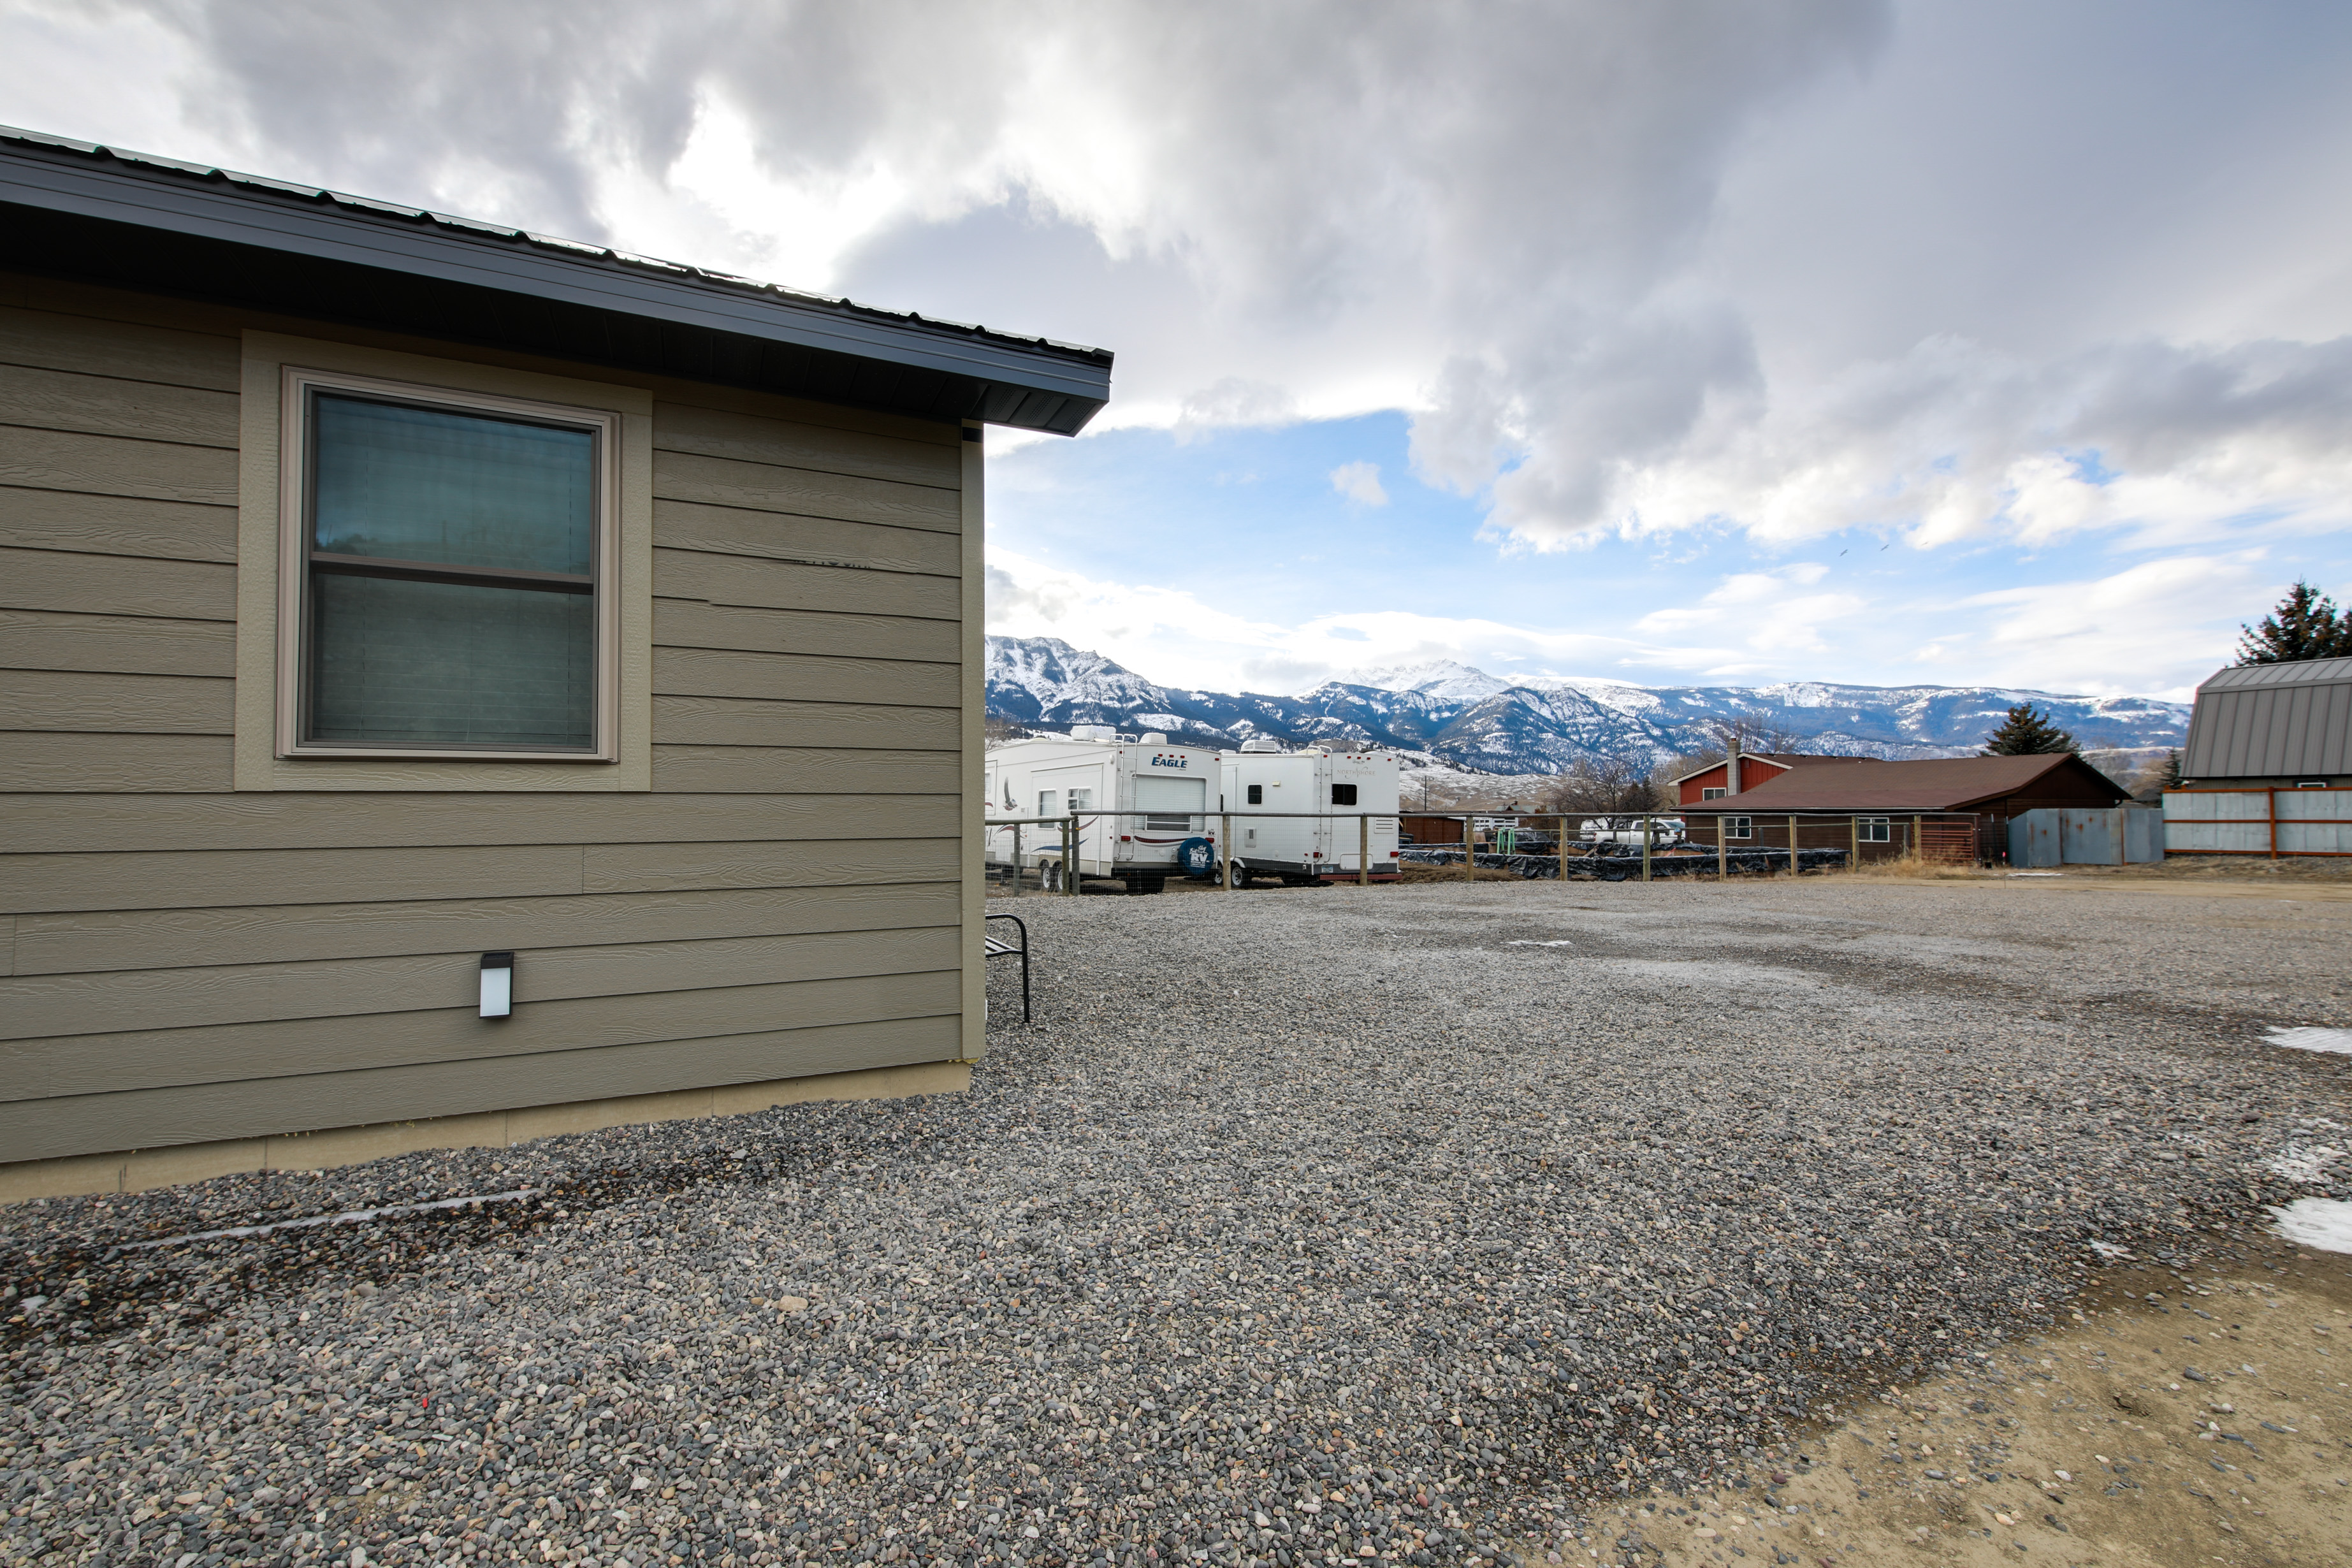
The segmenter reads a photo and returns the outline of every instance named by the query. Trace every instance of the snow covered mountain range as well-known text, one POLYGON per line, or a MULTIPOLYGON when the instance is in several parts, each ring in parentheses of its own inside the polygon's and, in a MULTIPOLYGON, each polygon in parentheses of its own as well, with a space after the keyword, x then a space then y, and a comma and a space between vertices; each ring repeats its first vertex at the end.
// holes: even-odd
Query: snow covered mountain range
POLYGON ((1297 695, 1230 694, 1162 687, 1102 657, 1055 639, 990 637, 986 698, 990 715, 1045 730, 1097 722, 1133 731, 1158 730, 1182 742, 1230 746, 1255 735, 1272 735, 1292 744, 1337 744, 1422 753, 1460 769, 1499 773, 1554 773, 1582 759, 1621 758, 1647 765, 1705 749, 1709 721, 1741 718, 1795 735, 1808 750, 1832 754, 1906 758, 1973 753, 2013 703, 2032 702, 2088 748, 2179 746, 2185 737, 2190 705, 2147 699, 2084 697, 1989 687, 1877 687, 1795 681, 1758 687, 1647 687, 1582 678, 1500 679, 1452 661, 1362 672, 1297 695))

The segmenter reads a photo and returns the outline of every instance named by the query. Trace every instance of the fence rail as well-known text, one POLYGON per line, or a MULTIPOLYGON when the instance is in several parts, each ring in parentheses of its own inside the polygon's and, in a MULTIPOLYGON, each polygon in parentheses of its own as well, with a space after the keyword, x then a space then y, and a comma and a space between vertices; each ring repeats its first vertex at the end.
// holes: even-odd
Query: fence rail
MULTIPOLYGON (((1411 816, 1423 821, 1461 822, 1463 832, 1458 846, 1420 845, 1399 852, 1400 862, 1452 866, 1459 854, 1463 879, 1472 879, 1479 868, 1514 869, 1523 876, 1570 879, 1572 863, 1618 858, 1601 851, 1626 847, 1616 841, 1572 839, 1565 829, 1569 819, 1639 822, 1639 879, 1696 874, 1705 857, 1656 855, 1657 822, 1682 820, 1683 813, 1481 812, 1298 812, 1252 810, 1188 813, 1163 810, 1090 808, 1050 816, 984 818, 985 830, 1013 829, 1013 891, 1018 896, 1025 859, 1019 830, 1029 826, 1057 827, 1063 896, 1078 894, 1080 847, 1085 828, 1099 819, 1182 816, 1205 823, 1213 816, 1222 826, 1209 840, 1220 847, 1220 886, 1228 892, 1236 887, 1233 828, 1235 820, 1303 819, 1359 824, 1358 884, 1370 883, 1370 825, 1411 816), (1550 821, 1560 824, 1556 856, 1481 854, 1475 836, 1479 823, 1550 821), (1556 859, 1556 868, 1538 873, 1524 869, 1526 862, 1556 859)), ((1865 842, 1895 844, 1892 826, 1887 839, 1862 839, 1863 825, 1872 815, 1845 812, 1748 813, 1751 820, 1788 823, 1788 847, 1730 849, 1717 816, 1716 868, 1718 876, 1785 867, 1793 873, 1841 865, 1858 868, 1865 842), (1810 820, 1846 820, 1851 841, 1847 847, 1798 845, 1799 824, 1810 820)), ((1895 857, 1942 859, 1949 856, 1948 833, 1930 833, 1949 813, 1889 815, 1874 819, 1906 828, 1895 857)))

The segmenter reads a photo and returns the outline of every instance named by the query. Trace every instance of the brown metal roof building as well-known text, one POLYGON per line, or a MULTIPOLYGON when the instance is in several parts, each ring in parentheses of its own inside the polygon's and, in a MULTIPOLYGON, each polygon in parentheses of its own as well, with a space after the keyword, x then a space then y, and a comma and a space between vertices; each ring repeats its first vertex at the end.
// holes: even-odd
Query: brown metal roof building
POLYGON ((2048 807, 2112 806, 2128 799, 2127 792, 2072 752, 2042 755, 1944 758, 1912 761, 1859 761, 1836 768, 1794 768, 1735 795, 1680 806, 1693 842, 1715 847, 1718 824, 1730 847, 1850 847, 1866 860, 1918 852, 1929 858, 1956 861, 1998 859, 2006 849, 2008 820, 2026 811, 2048 807))
POLYGON ((2183 781, 2198 788, 2352 786, 2352 657, 2223 668, 2200 687, 2182 762, 2183 781))

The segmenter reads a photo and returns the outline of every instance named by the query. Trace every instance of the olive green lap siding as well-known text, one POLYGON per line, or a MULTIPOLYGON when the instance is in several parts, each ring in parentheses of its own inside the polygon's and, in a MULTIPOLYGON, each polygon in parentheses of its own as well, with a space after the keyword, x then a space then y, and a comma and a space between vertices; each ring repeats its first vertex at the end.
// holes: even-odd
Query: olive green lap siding
MULTIPOLYGON (((956 832, 951 797, 803 794, 761 799, 733 795, 672 795, 652 810, 642 796, 590 795, 572 797, 559 815, 530 796, 381 793, 340 795, 249 793, 156 800, 131 797, 53 797, 11 803, 12 818, 26 841, 18 848, 53 854, 96 852, 334 849, 551 844, 948 837, 956 832)), ((0 861, 0 909, 14 898, 6 861, 0 861)))
POLYGON ((472 1112, 487 1108, 516 1108, 948 1060, 959 1050, 958 1020, 952 1013, 696 1038, 364 1068, 0 1103, 0 1146, 16 1159, 39 1159, 121 1148, 145 1149, 472 1112))
POLYGON ((14 917, 16 975, 79 973, 501 950, 542 951, 558 945, 703 941, 832 931, 889 932, 956 923, 956 899, 952 882, 780 888, 723 888, 649 892, 185 909, 68 911, 14 917))
POLYGON ((150 617, 0 609, 0 668, 222 676, 234 674, 235 632, 233 623, 191 621, 150 617))
MULTIPOLYGON (((365 336, 165 300, 0 277, 0 1159, 33 1159, 934 1061, 958 1057, 965 597, 959 430, 671 382, 655 384, 654 792, 636 795, 235 793, 231 770, 240 331, 365 336), (471 1005, 481 951, 520 952, 516 1016, 486 1023, 471 1005)), ((464 348, 374 342, 462 360, 464 348)))

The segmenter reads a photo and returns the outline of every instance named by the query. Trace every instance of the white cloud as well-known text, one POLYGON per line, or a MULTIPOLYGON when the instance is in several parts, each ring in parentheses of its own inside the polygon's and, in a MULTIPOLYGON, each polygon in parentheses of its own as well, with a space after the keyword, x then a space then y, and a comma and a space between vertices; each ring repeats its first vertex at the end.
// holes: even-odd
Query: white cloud
MULTIPOLYGON (((2352 525, 2352 205, 2315 198, 2352 177, 2352 97, 2339 90, 2352 35, 2295 9, 2164 12, 2093 2, 2032 16, 2037 48, 2017 49, 2019 11, 1837 0, 1630 6, 1605 0, 1475 9, 1301 0, 1279 7, 979 0, 952 12, 910 3, 356 0, 328 7, 135 0, 94 6, 0 0, 0 93, 50 128, 467 213, 1119 351, 1116 401, 1101 419, 1195 433, 1405 408, 1417 474, 1489 505, 1489 533, 1541 551, 1622 537, 1744 535, 1771 554, 1854 527, 1942 553, 2083 542, 2214 564, 2213 586, 2256 592, 2249 546, 2285 550, 2352 525)), ((1872 616, 1907 614, 1903 651, 1973 679, 1972 658, 2105 688, 2189 658, 2133 630, 2132 605, 2210 630, 2160 561, 1970 605, 1881 584, 1862 598, 1767 561, 1612 637, 1523 630, 1469 617, 1349 618, 1380 655, 1528 660, 1543 668, 1769 669, 1798 656, 1869 658, 1872 616)), ((1362 644, 1009 563, 997 613, 1127 638, 1153 626, 1173 666, 1240 670, 1242 647, 1297 668, 1368 662, 1362 644)), ((1360 502, 1387 494, 1377 469, 1349 463, 1331 482, 1360 502)))
POLYGON ((1984 679, 2057 689, 2132 693, 2185 699, 2198 680, 2231 660, 2237 627, 2213 619, 2213 605, 2277 597, 2284 584, 2266 584, 2259 552, 2240 552, 2223 555, 2181 556, 2149 562, 2101 578, 1986 592, 1961 602, 1987 617, 1973 663, 1984 679))
POLYGON ((1381 481, 1379 465, 1367 461, 1358 461, 1342 465, 1333 469, 1329 477, 1334 490, 1342 497, 1366 506, 1379 507, 1387 505, 1390 499, 1381 481))
POLYGON ((988 569, 987 627, 1002 635, 1054 637, 1102 654, 1162 684, 1214 689, 1300 690, 1352 670, 1449 660, 1491 668, 1517 667, 1517 675, 1598 674, 1633 680, 1703 668, 1737 654, 1728 649, 1558 628, 1528 627, 1486 619, 1392 610, 1328 614, 1293 625, 1252 619, 1180 590, 1095 579, 1016 552, 995 551, 988 569))
POLYGON ((1854 616, 1869 606, 1863 596, 1844 592, 1808 593, 1803 590, 1820 582, 1830 569, 1822 563, 1796 563, 1770 570, 1728 574, 1695 605, 1671 606, 1650 612, 1634 622, 1634 630, 1662 636, 1697 631, 1716 633, 1719 639, 1763 656, 1827 652, 1830 647, 1820 631, 1824 624, 1854 616))

